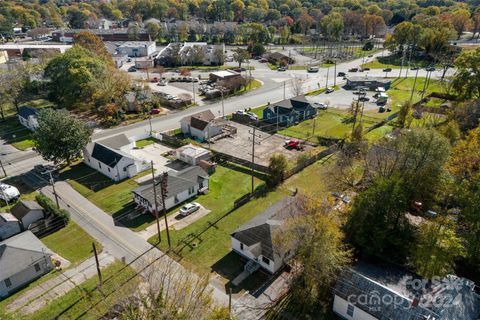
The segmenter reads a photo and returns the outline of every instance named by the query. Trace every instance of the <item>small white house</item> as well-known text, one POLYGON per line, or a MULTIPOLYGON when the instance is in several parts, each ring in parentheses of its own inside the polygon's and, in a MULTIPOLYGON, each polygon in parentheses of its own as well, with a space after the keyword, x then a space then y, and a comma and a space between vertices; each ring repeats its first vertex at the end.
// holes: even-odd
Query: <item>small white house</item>
POLYGON ((18 219, 10 213, 0 213, 0 241, 8 238, 12 236, 21 232, 21 225, 18 219))
POLYGON ((181 147, 176 150, 176 158, 186 163, 193 165, 197 165, 202 160, 208 161, 211 157, 211 152, 203 148, 190 144, 181 147))
POLYGON ((21 106, 18 111, 18 118, 21 124, 27 128, 32 131, 35 131, 38 126, 38 110, 34 108, 27 106, 21 106))
POLYGON ((52 253, 31 231, 26 231, 0 242, 0 297, 6 297, 20 288, 49 272, 54 268, 51 259, 52 253))
POLYGON ((223 129, 224 125, 220 121, 216 121, 214 114, 209 110, 207 110, 202 112, 189 116, 182 118, 180 122, 181 124, 181 129, 184 135, 195 138, 201 141, 207 140, 221 133, 223 129))
POLYGON ((37 202, 33 201, 25 201, 21 200, 16 205, 11 208, 11 213, 14 217, 20 221, 24 230, 28 230, 30 225, 36 222, 45 218, 44 210, 37 202))
POLYGON ((281 227, 286 219, 297 215, 301 209, 295 197, 285 197, 249 221, 239 227, 231 234, 232 250, 244 257, 256 263, 265 270, 272 274, 276 273, 285 263, 291 256, 293 248, 285 252, 276 246, 274 237, 281 232, 281 227))
POLYGON ((135 176, 140 172, 150 168, 150 164, 145 160, 137 158, 130 154, 130 150, 134 148, 135 142, 128 139, 124 134, 122 134, 96 142, 89 143, 83 150, 84 159, 84 163, 113 180, 118 181, 135 176))
MULTIPOLYGON (((179 172, 169 172, 167 179, 167 195, 165 201, 165 206, 166 210, 174 207, 185 201, 194 197, 204 190, 208 189, 209 185, 208 180, 208 175, 204 170, 197 166, 193 166, 179 172)), ((137 205, 147 211, 153 214, 155 213, 155 198, 152 183, 151 181, 139 187, 132 191, 134 200, 137 205)), ((162 200, 160 191, 160 187, 163 177, 161 176, 156 178, 157 200, 158 209, 162 210, 162 200)))
POLYGON ((127 41, 129 42, 124 42, 119 45, 116 50, 118 54, 126 55, 130 57, 143 57, 152 55, 156 50, 156 43, 153 41, 150 42, 146 41, 127 41))

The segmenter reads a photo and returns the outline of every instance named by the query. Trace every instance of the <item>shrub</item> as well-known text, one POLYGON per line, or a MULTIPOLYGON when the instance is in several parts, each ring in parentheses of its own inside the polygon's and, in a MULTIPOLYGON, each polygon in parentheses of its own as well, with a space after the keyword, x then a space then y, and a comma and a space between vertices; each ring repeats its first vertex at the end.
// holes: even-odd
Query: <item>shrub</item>
POLYGON ((38 194, 35 199, 38 203, 39 205, 43 207, 47 215, 54 215, 55 217, 59 217, 63 219, 66 224, 70 219, 70 213, 66 210, 57 208, 56 204, 49 198, 43 194, 38 194))

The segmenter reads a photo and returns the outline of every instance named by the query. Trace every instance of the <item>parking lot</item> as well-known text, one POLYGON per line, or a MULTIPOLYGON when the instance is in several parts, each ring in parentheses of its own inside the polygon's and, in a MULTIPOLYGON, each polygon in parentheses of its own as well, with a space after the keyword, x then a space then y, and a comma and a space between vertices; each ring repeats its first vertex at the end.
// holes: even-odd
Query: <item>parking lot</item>
MULTIPOLYGON (((348 109, 353 101, 358 99, 358 95, 355 95, 352 90, 346 90, 341 88, 331 93, 324 93, 314 96, 309 96, 308 99, 313 102, 326 104, 330 107, 342 109, 348 109)), ((375 103, 376 99, 372 96, 376 93, 372 91, 367 91, 366 97, 368 97, 370 101, 366 101, 364 106, 364 110, 378 110, 379 106, 375 103)))
MULTIPOLYGON (((252 159, 252 133, 253 129, 247 126, 234 122, 229 121, 228 124, 237 128, 237 134, 232 138, 229 137, 220 139, 211 144, 211 149, 215 151, 230 155, 250 162, 252 159)), ((255 162, 256 163, 264 166, 268 166, 272 155, 276 153, 280 153, 286 156, 288 160, 294 160, 303 153, 312 148, 306 145, 305 151, 289 150, 284 147, 285 141, 285 137, 278 135, 273 135, 257 130, 256 129, 255 162)), ((207 143, 205 146, 208 147, 207 143)))

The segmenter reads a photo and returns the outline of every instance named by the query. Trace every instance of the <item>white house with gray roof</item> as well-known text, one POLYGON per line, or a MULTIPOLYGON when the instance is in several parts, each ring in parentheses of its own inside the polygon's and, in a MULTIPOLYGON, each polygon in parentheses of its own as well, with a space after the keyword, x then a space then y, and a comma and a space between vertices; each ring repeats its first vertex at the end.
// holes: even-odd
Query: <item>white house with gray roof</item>
POLYGON ((54 268, 51 259, 52 253, 31 231, 26 231, 0 242, 0 297, 6 297, 17 290, 38 278, 49 272, 54 268))
POLYGON ((83 150, 84 159, 84 163, 99 172, 113 180, 118 181, 135 176, 140 172, 149 169, 150 165, 146 160, 135 157, 129 151, 135 147, 135 142, 128 139, 124 134, 121 134, 113 137, 89 143, 83 150))
POLYGON ((0 241, 8 238, 12 236, 21 232, 21 225, 19 220, 14 216, 10 213, 0 213, 0 241))
POLYGON ((29 106, 21 106, 18 111, 18 117, 19 121, 23 126, 32 131, 35 131, 38 127, 38 110, 29 106))
MULTIPOLYGON (((167 190, 165 202, 165 208, 167 210, 176 206, 183 202, 196 196, 201 192, 208 189, 209 185, 208 175, 203 169, 198 166, 192 166, 178 172, 169 171, 167 179, 167 190)), ((153 214, 155 213, 155 200, 153 187, 151 181, 149 181, 132 191, 134 200, 137 205, 147 211, 153 214)), ((155 179, 158 209, 162 210, 162 201, 160 189, 163 176, 161 175, 155 179)))
POLYGON ((11 214, 19 220, 24 230, 28 230, 30 225, 36 222, 45 218, 44 209, 36 201, 32 201, 20 200, 16 205, 11 208, 11 214))
POLYGON ((286 219, 291 218, 302 212, 301 207, 295 197, 285 197, 249 221, 238 228, 231 234, 232 250, 236 252, 245 258, 256 263, 265 270, 273 274, 279 270, 291 256, 292 250, 285 251, 279 248, 274 239, 277 233, 281 231, 281 227, 284 223, 286 219))
POLYGON ((375 265, 361 261, 350 268, 344 270, 337 281, 334 290, 334 296, 333 311, 343 319, 366 320, 384 319, 403 320, 476 320, 480 318, 480 297, 478 289, 472 281, 452 275, 448 275, 444 279, 439 278, 434 281, 425 279, 415 274, 398 267, 386 265, 375 265))

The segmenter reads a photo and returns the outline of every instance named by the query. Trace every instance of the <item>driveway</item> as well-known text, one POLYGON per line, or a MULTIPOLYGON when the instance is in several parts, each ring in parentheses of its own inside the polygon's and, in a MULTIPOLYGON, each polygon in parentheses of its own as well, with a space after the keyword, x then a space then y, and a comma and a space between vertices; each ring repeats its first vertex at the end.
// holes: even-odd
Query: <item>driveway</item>
MULTIPOLYGON (((353 90, 346 90, 340 87, 340 89, 328 94, 324 93, 314 96, 309 96, 308 99, 314 102, 323 103, 333 108, 348 109, 353 101, 358 99, 358 95, 353 94, 353 90)), ((365 103, 364 110, 378 110, 379 107, 374 103, 375 99, 373 98, 374 92, 368 91, 366 96, 371 100, 365 103)))
MULTIPOLYGON (((176 230, 180 230, 212 212, 201 205, 200 204, 200 209, 197 211, 185 217, 181 216, 178 211, 175 213, 167 217, 167 221, 170 229, 171 228, 176 230)), ((154 235, 157 234, 157 227, 156 223, 149 226, 144 230, 137 233, 141 238, 147 240, 154 235)), ((161 231, 165 229, 165 222, 162 216, 159 220, 159 225, 161 231)))
MULTIPOLYGON (((173 161, 161 155, 170 152, 174 149, 170 148, 158 143, 154 143, 146 146, 140 149, 133 149, 129 152, 137 158, 144 159, 149 162, 153 160, 153 164, 156 174, 159 174, 165 171, 176 170, 168 166, 173 161)), ((138 182, 143 182, 148 180, 151 178, 150 175, 146 175, 135 180, 138 182)))

